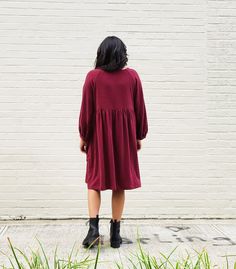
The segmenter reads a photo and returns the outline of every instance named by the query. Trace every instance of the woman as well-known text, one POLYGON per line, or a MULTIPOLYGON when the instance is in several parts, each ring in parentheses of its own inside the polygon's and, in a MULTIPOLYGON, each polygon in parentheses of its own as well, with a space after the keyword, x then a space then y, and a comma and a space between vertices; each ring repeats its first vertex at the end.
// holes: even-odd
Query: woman
POLYGON ((83 87, 82 99, 80 111, 78 127, 80 135, 80 150, 86 154, 86 163, 87 161, 85 180, 88 190, 89 224, 89 231, 83 242, 84 247, 88 247, 97 244, 100 237, 98 224, 99 220, 99 212, 101 200, 100 191, 110 189, 112 190, 112 217, 110 221, 110 243, 111 247, 118 248, 122 242, 122 238, 120 235, 120 222, 123 210, 125 197, 125 190, 133 189, 141 187, 141 183, 137 152, 141 147, 141 140, 145 138, 148 131, 148 127, 147 116, 141 81, 138 74, 133 68, 127 67, 128 58, 125 44, 117 36, 108 36, 103 40, 98 49, 94 68, 87 73, 83 87))

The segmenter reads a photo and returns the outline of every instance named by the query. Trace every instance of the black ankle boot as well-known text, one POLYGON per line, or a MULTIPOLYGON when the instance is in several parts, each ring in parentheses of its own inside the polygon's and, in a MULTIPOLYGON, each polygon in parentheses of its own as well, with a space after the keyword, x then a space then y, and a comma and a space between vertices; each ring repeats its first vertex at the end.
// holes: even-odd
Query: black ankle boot
POLYGON ((122 237, 120 235, 120 221, 117 221, 115 218, 114 222, 112 218, 110 221, 110 246, 114 248, 119 248, 121 243, 122 243, 122 237))
POLYGON ((89 228, 87 236, 85 238, 82 243, 84 246, 85 247, 93 247, 93 246, 98 244, 100 239, 99 228, 99 224, 98 226, 99 221, 99 217, 100 216, 96 215, 96 218, 89 218, 89 228))

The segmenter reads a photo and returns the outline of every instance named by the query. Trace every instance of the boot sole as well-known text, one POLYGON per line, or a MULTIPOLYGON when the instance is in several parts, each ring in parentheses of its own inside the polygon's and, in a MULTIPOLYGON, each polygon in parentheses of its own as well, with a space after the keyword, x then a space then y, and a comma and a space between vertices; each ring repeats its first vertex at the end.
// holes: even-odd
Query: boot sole
POLYGON ((93 248, 93 247, 98 245, 99 243, 100 241, 101 243, 101 237, 99 236, 90 243, 82 243, 82 245, 86 248, 93 248))
POLYGON ((120 241, 110 241, 110 246, 113 248, 119 248, 122 243, 122 240, 118 240, 120 241))

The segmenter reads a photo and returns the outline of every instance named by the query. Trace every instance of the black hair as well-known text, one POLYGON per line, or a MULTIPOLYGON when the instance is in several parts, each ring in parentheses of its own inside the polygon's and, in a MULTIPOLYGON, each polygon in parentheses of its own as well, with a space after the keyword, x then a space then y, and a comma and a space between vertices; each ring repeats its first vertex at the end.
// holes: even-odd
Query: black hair
POLYGON ((97 56, 95 60, 95 65, 94 63, 95 68, 99 68, 109 72, 112 72, 121 69, 127 64, 128 60, 127 54, 127 50, 126 46, 121 39, 115 36, 108 36, 102 41, 97 50, 97 56))

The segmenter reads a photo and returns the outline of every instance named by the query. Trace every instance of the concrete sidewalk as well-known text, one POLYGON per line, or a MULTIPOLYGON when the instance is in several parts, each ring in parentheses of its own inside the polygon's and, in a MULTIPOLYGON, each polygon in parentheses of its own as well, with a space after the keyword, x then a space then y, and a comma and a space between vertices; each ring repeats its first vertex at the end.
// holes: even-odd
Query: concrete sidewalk
MULTIPOLYGON (((114 261, 132 266, 127 258, 131 253, 135 254, 138 249, 137 240, 137 230, 139 233, 143 250, 147 252, 151 255, 155 255, 157 259, 161 258, 160 252, 168 255, 177 246, 177 248, 171 256, 173 259, 187 256, 187 251, 196 256, 195 250, 200 251, 204 248, 208 251, 212 264, 217 264, 220 266, 215 268, 222 268, 223 263, 226 269, 226 259, 223 255, 235 255, 228 258, 231 266, 228 268, 233 268, 232 264, 236 261, 236 219, 230 220, 165 220, 147 219, 143 220, 129 219, 122 219, 121 224, 121 235, 123 239, 123 243, 119 249, 114 249, 109 246, 109 219, 104 219, 100 218, 100 233, 102 236, 102 242, 98 268, 116 268, 114 261)), ((9 237, 14 246, 28 252, 30 247, 34 250, 39 249, 39 244, 36 239, 36 237, 40 240, 48 255, 52 258, 57 244, 58 246, 58 257, 67 257, 75 243, 76 249, 79 249, 79 257, 85 257, 90 254, 91 258, 95 258, 97 251, 97 247, 89 250, 84 249, 81 245, 82 240, 86 236, 88 229, 86 223, 87 219, 80 219, 78 220, 38 220, 0 221, 0 250, 9 254, 10 250, 7 239, 9 237)), ((0 265, 4 264, 9 265, 7 257, 0 253, 0 265)))

